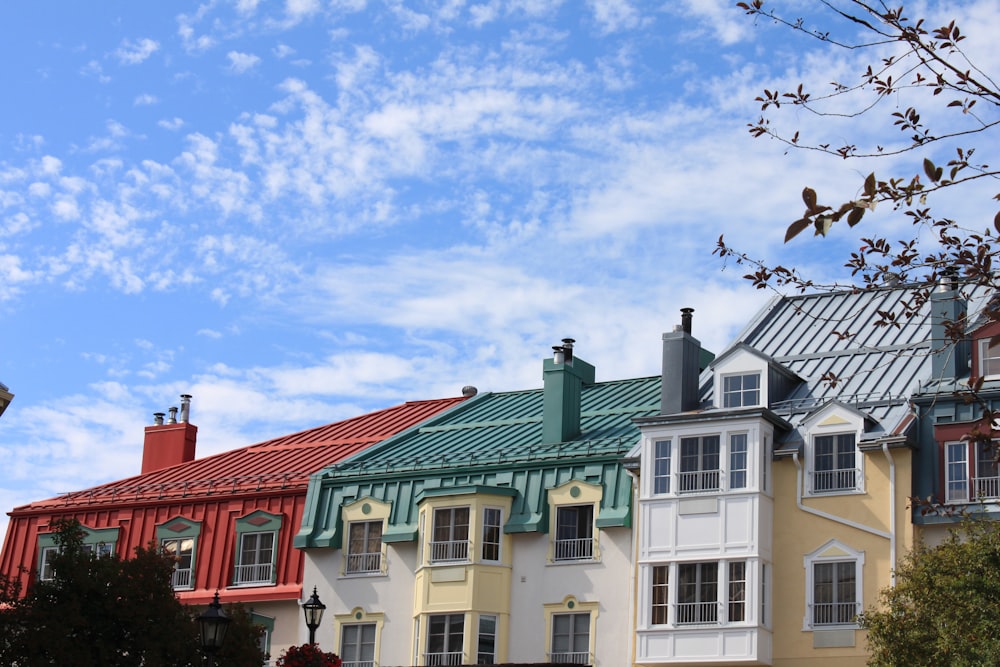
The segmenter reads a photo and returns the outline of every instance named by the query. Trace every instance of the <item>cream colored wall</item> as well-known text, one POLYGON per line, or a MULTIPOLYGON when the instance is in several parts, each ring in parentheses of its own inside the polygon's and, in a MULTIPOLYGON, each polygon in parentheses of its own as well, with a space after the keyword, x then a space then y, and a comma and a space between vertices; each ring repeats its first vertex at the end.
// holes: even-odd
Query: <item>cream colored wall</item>
MULTIPOLYGON (((878 591, 890 583, 893 560, 888 539, 802 511, 796 505, 797 469, 792 459, 781 459, 773 467, 775 488, 774 525, 774 570, 772 608, 774 627, 774 667, 796 667, 806 663, 841 667, 862 666, 866 663, 865 632, 854 631, 855 646, 847 648, 813 648, 814 632, 802 630, 806 614, 806 575, 803 558, 832 539, 864 553, 863 582, 863 607, 876 605, 878 591)), ((890 531, 889 463, 881 451, 864 454, 865 493, 803 498, 803 505, 886 532, 890 531)), ((907 503, 911 488, 911 455, 908 449, 890 450, 895 462, 896 553, 901 556, 912 547, 914 534, 909 518, 907 503)))
POLYGON ((274 664, 283 651, 292 645, 300 644, 308 640, 308 632, 304 622, 304 617, 296 601, 278 601, 274 602, 263 602, 243 603, 246 610, 252 609, 254 613, 274 618, 274 631, 271 637, 270 646, 270 664, 274 664))

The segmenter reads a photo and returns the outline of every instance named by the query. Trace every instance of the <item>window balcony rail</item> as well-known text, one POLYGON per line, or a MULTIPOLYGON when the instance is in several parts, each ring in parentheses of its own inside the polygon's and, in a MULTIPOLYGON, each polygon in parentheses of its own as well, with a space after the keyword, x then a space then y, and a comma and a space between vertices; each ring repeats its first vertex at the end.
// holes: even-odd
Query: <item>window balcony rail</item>
POLYGON ((587 665, 591 664, 590 656, 589 652, 554 652, 549 654, 549 662, 552 664, 566 664, 587 665))
POLYGON ((376 667, 376 664, 374 660, 368 660, 348 661, 346 660, 342 662, 342 667, 376 667))
POLYGON ((858 605, 854 602, 836 602, 832 603, 812 603, 813 626, 832 625, 842 625, 854 623, 858 613, 858 605))
POLYGON ((589 560, 593 558, 594 551, 592 538, 588 537, 587 538, 567 539, 556 539, 554 545, 554 554, 553 558, 555 561, 576 560, 589 560))
POLYGON ((373 553, 363 553, 349 554, 346 556, 345 573, 372 573, 381 572, 381 552, 375 552, 373 553))
MULTIPOLYGON (((469 541, 465 540, 460 540, 456 541, 433 541, 430 543, 431 549, 431 563, 448 562, 455 562, 468 561, 469 557, 469 541)), ((451 664, 449 663, 439 663, 442 664, 451 664)))
POLYGON ((975 499, 995 499, 1000 498, 1000 477, 973 477, 974 485, 975 499))
POLYGON ((704 471, 696 471, 682 472, 678 473, 678 493, 684 493, 707 492, 716 492, 721 490, 720 484, 721 470, 706 470, 704 471))
POLYGON ((459 666, 463 664, 463 654, 460 650, 456 652, 424 653, 425 665, 432 666, 459 666))
POLYGON ((678 625, 685 624, 698 624, 717 623, 719 615, 718 606, 718 602, 713 601, 709 602, 677 603, 676 622, 678 625))
POLYGON ((813 471, 813 492, 845 490, 853 490, 857 488, 857 469, 852 468, 848 469, 841 469, 817 471, 813 471))
POLYGON ((171 581, 173 589, 187 589, 192 587, 192 570, 189 568, 185 569, 175 569, 172 575, 171 581))
POLYGON ((260 564, 237 565, 235 569, 234 578, 234 584, 240 585, 253 584, 268 584, 272 582, 273 563, 260 564))

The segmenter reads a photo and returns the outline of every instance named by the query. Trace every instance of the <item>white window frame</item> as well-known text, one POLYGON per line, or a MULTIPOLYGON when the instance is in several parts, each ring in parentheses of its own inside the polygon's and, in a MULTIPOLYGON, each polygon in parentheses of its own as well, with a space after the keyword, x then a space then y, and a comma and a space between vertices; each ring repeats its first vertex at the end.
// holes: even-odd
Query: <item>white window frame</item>
POLYGON ((273 531, 249 531, 241 533, 239 543, 239 559, 234 576, 234 586, 255 586, 273 583, 275 558, 277 553, 277 533, 273 531), (270 557, 266 560, 261 555, 266 551, 260 542, 265 536, 270 538, 270 557), (253 554, 252 562, 247 562, 248 548, 246 543, 251 537, 256 542, 249 554, 253 554))
POLYGON ((347 546, 345 555, 344 572, 348 575, 371 574, 379 574, 383 572, 382 553, 382 536, 384 520, 380 519, 367 519, 359 521, 352 521, 348 523, 346 536, 347 546), (360 537, 363 551, 355 550, 354 527, 360 527, 365 533, 360 537), (377 525, 377 536, 373 535, 377 525), (377 538, 377 545, 373 544, 377 538), (374 551, 373 546, 378 546, 374 551))
POLYGON ((423 664, 435 666, 444 665, 462 665, 464 660, 464 646, 466 619, 464 613, 428 614, 426 623, 427 635, 425 642, 426 649, 423 664), (455 641, 455 634, 452 627, 457 618, 461 618, 461 631, 458 636, 458 650, 454 651, 455 641), (444 620, 444 631, 438 635, 432 635, 432 630, 436 622, 444 620), (441 637, 441 651, 432 651, 432 642, 432 638, 441 637))
POLYGON ((194 559, 195 537, 167 537, 160 540, 160 549, 163 553, 173 556, 175 560, 173 573, 171 579, 172 587, 176 590, 189 590, 194 588, 194 559), (173 550, 168 549, 168 544, 173 545, 173 550), (186 558, 187 566, 182 566, 186 558), (188 543, 186 549, 184 543, 188 543))
POLYGON ((836 540, 831 540, 803 558, 806 577, 806 602, 803 626, 804 631, 836 629, 858 629, 856 618, 864 609, 863 588, 863 578, 865 555, 863 551, 856 550, 836 540), (815 598, 816 588, 816 565, 835 565, 852 562, 854 566, 854 599, 851 603, 855 609, 853 620, 849 622, 827 623, 816 623, 817 604, 848 604, 837 599, 830 602, 818 603, 815 598))
POLYGON ((679 438, 678 473, 677 493, 684 495, 704 493, 718 493, 722 490, 722 478, 723 446, 721 433, 684 436, 679 438), (715 454, 706 450, 706 444, 714 439, 715 454), (693 456, 684 452, 691 445, 696 445, 696 451, 693 456), (691 461, 695 462, 695 467, 685 470, 691 461), (710 464, 713 455, 716 463, 713 469, 710 464))
POLYGON ((476 664, 487 665, 492 665, 497 663, 497 639, 499 632, 499 616, 491 614, 480 614, 478 620, 476 643, 476 664), (484 622, 488 623, 492 622, 492 632, 490 632, 488 626, 484 628, 484 622))
POLYGON ((672 606, 670 596, 670 574, 671 566, 667 564, 655 564, 650 567, 650 602, 649 606, 650 614, 649 622, 651 626, 664 626, 671 625, 672 606))
POLYGON ((596 551, 594 547, 595 517, 594 505, 590 503, 569 505, 561 505, 556 508, 555 526, 556 530, 554 546, 553 560, 557 562, 570 561, 584 561, 593 559, 596 551))
POLYGON ((945 502, 978 502, 982 500, 1000 500, 1000 465, 996 459, 995 449, 998 445, 995 441, 985 440, 975 441, 964 440, 944 443, 945 469, 945 502))
POLYGON ((721 394, 722 398, 720 407, 727 409, 746 407, 755 407, 761 405, 761 397, 763 389, 762 374, 759 370, 735 373, 721 374, 721 394), (756 387, 745 389, 746 378, 756 378, 756 387), (739 387, 730 387, 730 381, 739 380, 739 387))
POLYGON ((51 560, 59 551, 59 547, 55 546, 49 546, 40 548, 38 578, 41 581, 50 581, 54 579, 55 575, 51 560))
POLYGON ((572 611, 552 614, 550 635, 549 662, 559 664, 576 664, 587 665, 591 664, 590 655, 592 617, 590 611, 572 611), (563 625, 563 621, 569 622, 565 631, 556 625, 563 625), (588 648, 581 651, 581 644, 588 648), (586 633, 582 632, 580 626, 586 629, 586 633))
POLYGON ((481 540, 480 557, 483 562, 498 562, 502 561, 503 523, 503 508, 494 506, 484 506, 482 510, 481 540), (488 553, 488 549, 495 551, 495 557, 487 557, 494 554, 488 553))
POLYGON ((368 621, 369 622, 345 623, 340 627, 340 649, 339 654, 343 661, 342 667, 376 667, 376 651, 378 632, 378 626, 376 622, 368 621), (370 631, 370 642, 365 635, 366 631, 370 631), (348 634, 355 635, 349 638, 348 634))
POLYGON ((864 475, 863 468, 863 455, 858 446, 858 435, 856 431, 814 432, 810 437, 809 469, 810 473, 809 494, 814 495, 831 495, 863 492, 864 475), (834 466, 839 465, 839 458, 845 452, 841 452, 842 438, 852 438, 853 454, 853 466, 849 468, 837 467, 820 470, 817 464, 818 458, 817 441, 822 438, 831 438, 832 450, 829 455, 834 466), (847 485, 842 482, 852 478, 853 485, 847 485), (827 476, 833 481, 829 485, 825 480, 827 476))
POLYGON ((652 440, 652 480, 651 495, 661 495, 671 493, 672 438, 652 440))
POLYGON ((430 562, 433 564, 463 562, 468 562, 470 555, 470 535, 473 528, 471 507, 466 505, 433 508, 431 512, 431 521, 430 562), (464 511, 465 523, 460 523, 459 513, 464 511), (438 519, 446 514, 450 515, 446 522, 438 519))
POLYGON ((729 434, 728 455, 729 464, 726 476, 729 490, 747 489, 749 485, 749 458, 750 446, 749 433, 743 432, 734 432, 729 434), (735 443, 740 440, 742 441, 742 451, 736 452, 735 443), (742 475, 742 481, 738 482, 737 475, 742 475))
POLYGON ((993 347, 999 353, 996 355, 989 355, 990 345, 990 338, 983 338, 978 341, 978 369, 980 376, 986 379, 996 378, 1000 377, 1000 344, 993 347), (991 369, 998 372, 990 373, 991 369))

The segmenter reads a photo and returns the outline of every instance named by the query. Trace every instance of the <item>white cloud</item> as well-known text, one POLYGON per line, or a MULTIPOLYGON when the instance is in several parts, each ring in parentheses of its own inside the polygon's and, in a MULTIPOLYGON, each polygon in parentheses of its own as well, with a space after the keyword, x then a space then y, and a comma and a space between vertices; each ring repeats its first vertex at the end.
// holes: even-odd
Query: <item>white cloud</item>
POLYGON ((613 33, 636 27, 641 21, 641 17, 637 9, 627 0, 588 0, 595 18, 603 33, 613 33))
POLYGON ((172 131, 176 131, 184 126, 184 121, 178 117, 174 117, 169 119, 162 119, 156 124, 161 128, 172 131))
POLYGON ((148 106, 156 104, 159 102, 158 98, 154 95, 147 93, 137 96, 133 101, 133 106, 148 106))
POLYGON ((229 69, 239 74, 241 74, 257 66, 262 61, 259 57, 255 55, 235 51, 231 51, 226 55, 230 62, 229 69))
POLYGON ((158 50, 160 46, 158 42, 149 38, 144 38, 136 41, 128 40, 124 40, 120 46, 114 53, 115 56, 121 64, 128 65, 134 65, 142 63, 158 50))

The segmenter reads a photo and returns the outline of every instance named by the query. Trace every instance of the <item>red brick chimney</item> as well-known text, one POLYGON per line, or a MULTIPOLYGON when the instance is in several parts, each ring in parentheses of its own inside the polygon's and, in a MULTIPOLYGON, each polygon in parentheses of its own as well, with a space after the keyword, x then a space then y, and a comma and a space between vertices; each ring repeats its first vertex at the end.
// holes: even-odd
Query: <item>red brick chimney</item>
POLYGON ((178 408, 171 406, 169 419, 164 423, 164 413, 154 413, 154 425, 145 427, 145 432, 141 474, 153 472, 164 468, 194 460, 196 448, 197 427, 189 422, 191 395, 183 394, 181 398, 180 416, 178 420, 178 408))

